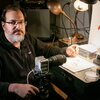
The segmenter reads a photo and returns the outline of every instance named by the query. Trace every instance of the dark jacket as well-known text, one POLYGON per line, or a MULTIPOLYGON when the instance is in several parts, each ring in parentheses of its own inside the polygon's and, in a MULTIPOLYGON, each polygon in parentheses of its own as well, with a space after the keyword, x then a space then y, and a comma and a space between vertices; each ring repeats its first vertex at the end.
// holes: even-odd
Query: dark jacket
POLYGON ((35 62, 35 58, 36 56, 40 56, 43 55, 44 57, 48 57, 58 54, 65 54, 65 49, 63 49, 56 47, 48 46, 39 40, 35 38, 34 38, 28 34, 26 35, 24 40, 21 43, 20 49, 19 49, 15 47, 9 42, 8 42, 3 33, 1 34, 0 35, 0 100, 21 100, 17 98, 20 98, 14 94, 8 93, 8 87, 10 83, 26 83, 27 76, 28 72, 32 70, 34 68, 35 62))

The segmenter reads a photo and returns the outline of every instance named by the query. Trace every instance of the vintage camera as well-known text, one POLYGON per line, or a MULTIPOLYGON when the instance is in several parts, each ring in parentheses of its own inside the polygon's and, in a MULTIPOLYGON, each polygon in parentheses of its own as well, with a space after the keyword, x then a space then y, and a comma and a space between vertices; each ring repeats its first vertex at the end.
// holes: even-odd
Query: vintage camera
POLYGON ((39 72, 35 74, 34 77, 34 85, 38 87, 40 91, 38 95, 40 98, 44 99, 49 97, 49 89, 51 85, 50 84, 50 79, 51 75, 49 74, 39 72))
POLYGON ((47 59, 42 56, 38 57, 35 58, 35 62, 34 75, 34 85, 38 87, 40 90, 39 96, 44 99, 49 97, 49 89, 51 85, 50 83, 51 77, 52 74, 49 72, 49 66, 57 66, 61 65, 66 62, 66 56, 64 55, 55 55, 57 56, 53 56, 47 59))

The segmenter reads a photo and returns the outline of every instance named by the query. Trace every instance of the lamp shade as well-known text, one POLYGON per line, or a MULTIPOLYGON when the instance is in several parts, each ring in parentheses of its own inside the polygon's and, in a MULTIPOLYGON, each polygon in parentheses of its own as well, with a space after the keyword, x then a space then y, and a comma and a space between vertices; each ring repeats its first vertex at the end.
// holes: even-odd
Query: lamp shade
POLYGON ((79 0, 77 0, 74 2, 74 6, 76 10, 80 11, 84 11, 88 10, 88 4, 85 3, 79 0))
POLYGON ((97 3, 98 0, 81 0, 81 1, 86 3, 89 4, 93 4, 97 3))

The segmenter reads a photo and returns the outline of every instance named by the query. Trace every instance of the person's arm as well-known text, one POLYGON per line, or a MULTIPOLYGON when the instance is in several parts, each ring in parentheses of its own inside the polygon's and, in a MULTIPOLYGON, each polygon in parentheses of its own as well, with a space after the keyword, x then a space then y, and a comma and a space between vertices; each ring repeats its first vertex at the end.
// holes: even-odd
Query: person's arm
POLYGON ((36 51, 38 55, 40 52, 40 56, 42 54, 46 57, 54 56, 55 55, 59 54, 63 54, 67 56, 67 57, 70 56, 68 57, 73 57, 77 56, 77 55, 79 51, 78 45, 75 44, 68 47, 61 48, 57 46, 49 46, 38 40, 37 40, 36 44, 37 42, 37 47, 38 49, 36 51))
POLYGON ((2 78, 1 74, 2 70, 1 72, 2 66, 1 59, 0 61, 0 97, 5 96, 9 95, 8 94, 8 90, 9 84, 8 82, 1 82, 2 78))
POLYGON ((36 87, 30 84, 25 84, 17 83, 13 83, 5 82, 1 81, 3 78, 2 73, 1 75, 2 71, 2 67, 5 67, 1 65, 3 64, 1 62, 0 60, 0 98, 3 99, 1 98, 6 98, 10 96, 16 95, 18 97, 25 98, 29 97, 28 98, 32 96, 32 95, 36 95, 39 91, 40 90, 36 87))
POLYGON ((10 84, 8 88, 8 92, 10 93, 14 93, 21 97, 22 98, 29 98, 33 95, 37 95, 35 94, 39 93, 39 89, 36 87, 30 84, 25 84, 13 83, 14 84, 10 84))
POLYGON ((0 98, 4 96, 8 96, 8 91, 9 83, 5 82, 0 82, 0 98))
POLYGON ((49 44, 49 46, 45 43, 36 38, 32 37, 34 36, 28 35, 27 36, 28 41, 32 42, 29 44, 31 45, 32 43, 32 47, 33 46, 35 50, 36 56, 43 56, 47 58, 53 56, 57 55, 58 54, 62 54, 68 56, 66 57, 70 56, 74 57, 75 56, 78 54, 78 45, 73 45, 69 47, 59 48, 61 47, 55 46, 50 46, 49 44))
POLYGON ((58 54, 63 54, 67 56, 66 51, 66 47, 62 49, 62 48, 57 47, 59 46, 49 46, 45 43, 36 38, 35 38, 30 35, 29 34, 27 38, 28 40, 29 42, 30 40, 30 45, 32 45, 31 48, 33 46, 35 50, 36 56, 43 56, 47 58, 53 56, 57 55, 58 54))
POLYGON ((38 88, 34 86, 29 84, 25 84, 13 83, 11 84, 3 82, 0 82, 0 97, 6 97, 10 95, 11 94, 15 94, 22 98, 32 97, 30 96, 35 95, 38 93, 39 93, 39 89, 38 88))

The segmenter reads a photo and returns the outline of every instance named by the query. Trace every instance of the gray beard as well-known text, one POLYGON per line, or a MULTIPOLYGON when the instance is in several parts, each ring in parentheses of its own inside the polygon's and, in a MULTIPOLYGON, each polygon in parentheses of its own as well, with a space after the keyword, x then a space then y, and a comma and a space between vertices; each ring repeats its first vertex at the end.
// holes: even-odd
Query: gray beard
POLYGON ((13 34, 15 35, 11 34, 7 34, 6 32, 6 36, 10 41, 15 42, 20 42, 24 40, 24 36, 26 35, 17 35, 13 34))

